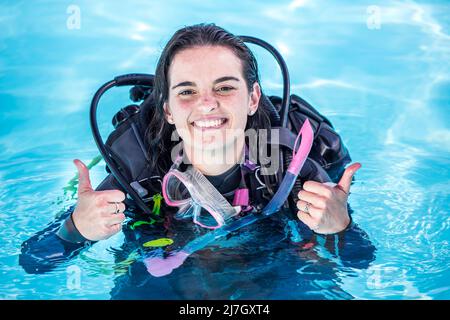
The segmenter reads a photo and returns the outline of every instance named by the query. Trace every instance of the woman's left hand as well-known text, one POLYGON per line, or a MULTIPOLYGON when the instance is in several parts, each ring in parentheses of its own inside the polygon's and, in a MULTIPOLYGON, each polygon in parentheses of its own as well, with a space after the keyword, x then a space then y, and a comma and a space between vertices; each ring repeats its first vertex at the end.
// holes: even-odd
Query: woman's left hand
POLYGON ((350 217, 347 208, 347 201, 353 176, 357 170, 361 168, 361 163, 354 163, 348 167, 337 185, 333 186, 318 182, 312 181, 308 181, 303 184, 303 189, 298 194, 299 201, 296 203, 299 210, 297 214, 298 218, 312 230, 317 233, 322 234, 330 234, 339 232, 346 229, 350 222, 350 217))

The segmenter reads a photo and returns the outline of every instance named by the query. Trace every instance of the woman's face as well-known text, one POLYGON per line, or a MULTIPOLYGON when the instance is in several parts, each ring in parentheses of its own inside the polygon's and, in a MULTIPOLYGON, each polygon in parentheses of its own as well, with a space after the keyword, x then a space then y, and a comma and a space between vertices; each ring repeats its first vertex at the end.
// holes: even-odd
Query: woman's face
POLYGON ((169 95, 164 107, 168 122, 175 125, 178 133, 184 142, 184 146, 196 149, 211 150, 222 148, 231 148, 240 138, 243 142, 247 116, 256 112, 261 94, 259 85, 255 82, 252 92, 249 92, 243 76, 241 60, 229 49, 223 46, 200 46, 182 50, 174 56, 169 68, 169 95))

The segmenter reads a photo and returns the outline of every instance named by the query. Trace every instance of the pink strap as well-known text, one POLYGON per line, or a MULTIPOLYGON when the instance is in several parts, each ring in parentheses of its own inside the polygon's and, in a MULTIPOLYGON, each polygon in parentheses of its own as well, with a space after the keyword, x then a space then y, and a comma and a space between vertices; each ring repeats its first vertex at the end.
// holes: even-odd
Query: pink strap
POLYGON ((245 207, 249 205, 249 190, 245 188, 246 189, 237 189, 235 192, 233 202, 233 206, 245 206, 245 207))

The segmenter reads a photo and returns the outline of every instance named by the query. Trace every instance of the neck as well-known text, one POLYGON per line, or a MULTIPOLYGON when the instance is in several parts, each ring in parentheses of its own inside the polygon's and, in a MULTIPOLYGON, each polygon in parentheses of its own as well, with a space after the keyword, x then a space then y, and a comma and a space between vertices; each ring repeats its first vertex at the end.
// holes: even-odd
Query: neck
POLYGON ((243 155, 245 139, 243 138, 238 138, 236 142, 219 149, 205 150, 192 147, 184 147, 184 151, 189 160, 195 168, 201 172, 202 174, 210 176, 219 175, 225 172, 237 164, 241 162, 243 155))

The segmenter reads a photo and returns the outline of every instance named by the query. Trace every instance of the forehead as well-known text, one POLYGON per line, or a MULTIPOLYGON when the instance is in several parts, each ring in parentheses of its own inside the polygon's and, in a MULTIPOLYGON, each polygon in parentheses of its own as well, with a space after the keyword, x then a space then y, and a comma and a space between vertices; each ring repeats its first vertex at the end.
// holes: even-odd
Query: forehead
POLYGON ((240 60, 231 49, 223 46, 199 46, 196 47, 185 49, 177 53, 172 60, 169 69, 169 75, 170 83, 181 81, 195 81, 195 79, 210 79, 213 81, 218 78, 225 76, 234 76, 243 79, 242 70, 242 64, 240 60))

